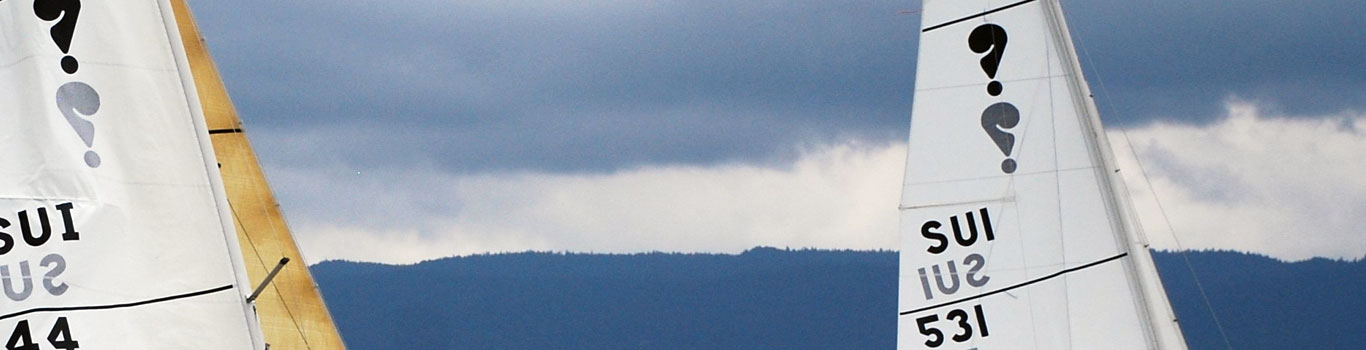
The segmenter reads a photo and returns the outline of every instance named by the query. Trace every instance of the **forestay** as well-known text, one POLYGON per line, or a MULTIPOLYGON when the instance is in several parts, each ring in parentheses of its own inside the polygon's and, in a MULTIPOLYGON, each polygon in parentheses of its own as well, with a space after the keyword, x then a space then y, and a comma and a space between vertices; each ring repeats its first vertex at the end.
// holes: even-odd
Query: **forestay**
POLYGON ((0 301, 0 340, 12 349, 263 349, 251 306, 244 301, 246 285, 232 224, 223 219, 226 205, 170 5, 164 1, 0 0, 0 143, 0 276, 4 295, 0 301))
POLYGON ((1052 0, 1001 1, 925 0, 902 207, 898 348, 903 349, 1185 349, 1140 234, 1131 229, 1115 185, 1109 151, 1074 54, 1058 4, 1052 0))

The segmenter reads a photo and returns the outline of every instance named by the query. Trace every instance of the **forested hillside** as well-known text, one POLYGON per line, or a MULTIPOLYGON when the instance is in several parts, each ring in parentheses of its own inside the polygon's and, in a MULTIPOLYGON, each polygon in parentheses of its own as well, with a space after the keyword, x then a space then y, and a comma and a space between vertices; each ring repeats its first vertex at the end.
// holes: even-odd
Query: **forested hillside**
MULTIPOLYGON (((652 253, 627 255, 524 253, 450 258, 404 266, 329 261, 312 267, 347 344, 353 350, 408 348, 413 349, 895 349, 897 253, 757 248, 738 255, 652 253)), ((1366 307, 1358 292, 1366 283, 1366 262, 1312 261, 1286 263, 1258 256, 1227 252, 1192 252, 1184 254, 1156 253, 1156 259, 1192 349, 1225 349, 1222 340, 1183 259, 1190 259, 1235 349, 1366 349, 1365 323, 1359 315, 1366 307)))

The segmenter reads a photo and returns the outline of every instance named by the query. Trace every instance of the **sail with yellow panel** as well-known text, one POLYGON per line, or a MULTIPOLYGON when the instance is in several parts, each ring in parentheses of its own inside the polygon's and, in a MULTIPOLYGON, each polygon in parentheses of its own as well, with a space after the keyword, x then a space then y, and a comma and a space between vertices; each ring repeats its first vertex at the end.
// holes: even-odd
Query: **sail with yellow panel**
POLYGON ((176 19, 194 79, 234 220, 243 258, 252 286, 260 285, 281 258, 291 259, 254 302, 265 338, 272 349, 345 349, 344 345, 315 283, 286 224, 283 215, 254 152, 244 132, 243 127, 201 35, 191 12, 184 0, 172 0, 176 19))

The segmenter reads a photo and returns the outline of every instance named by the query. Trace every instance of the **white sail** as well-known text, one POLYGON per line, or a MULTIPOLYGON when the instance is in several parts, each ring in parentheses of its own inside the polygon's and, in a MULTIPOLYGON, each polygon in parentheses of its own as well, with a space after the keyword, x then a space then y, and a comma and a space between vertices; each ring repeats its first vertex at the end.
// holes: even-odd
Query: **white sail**
POLYGON ((0 337, 10 349, 260 349, 264 347, 252 307, 245 301, 245 276, 212 151, 170 5, 165 1, 0 0, 0 133, 0 291, 0 337))
POLYGON ((925 0, 908 155, 902 202, 898 348, 903 349, 1185 349, 1140 233, 1133 231, 1119 193, 1104 136, 1056 0, 966 1, 925 0))

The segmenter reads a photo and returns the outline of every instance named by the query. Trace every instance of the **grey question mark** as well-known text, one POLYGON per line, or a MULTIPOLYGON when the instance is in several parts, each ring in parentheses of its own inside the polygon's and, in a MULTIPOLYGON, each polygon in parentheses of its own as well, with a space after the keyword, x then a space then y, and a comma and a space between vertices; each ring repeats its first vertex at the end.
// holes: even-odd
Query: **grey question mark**
POLYGON ((1020 118, 1020 112, 1015 106, 1006 102, 999 102, 987 107, 983 112, 981 118, 981 124, 983 128, 1007 158, 1001 163, 1001 170, 1010 175, 1016 170, 1017 165, 1015 160, 1010 158, 1015 142, 1015 136, 1006 131, 1018 125, 1020 118))
MULTIPOLYGON (((91 116, 99 110, 100 100, 98 93, 90 86, 82 82, 70 82, 58 87, 56 95, 56 103, 65 120, 69 123, 87 147, 93 147, 93 141, 95 129, 93 122, 86 120, 81 116, 91 116)), ((92 168, 97 168, 101 162, 99 155, 94 150, 88 150, 84 155, 85 163, 92 168)))

